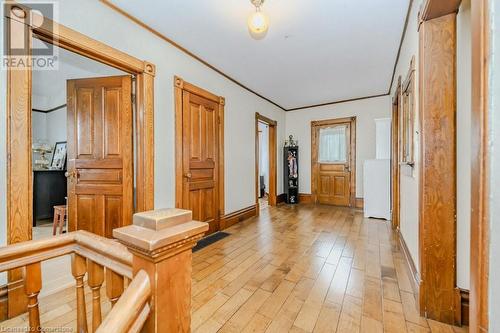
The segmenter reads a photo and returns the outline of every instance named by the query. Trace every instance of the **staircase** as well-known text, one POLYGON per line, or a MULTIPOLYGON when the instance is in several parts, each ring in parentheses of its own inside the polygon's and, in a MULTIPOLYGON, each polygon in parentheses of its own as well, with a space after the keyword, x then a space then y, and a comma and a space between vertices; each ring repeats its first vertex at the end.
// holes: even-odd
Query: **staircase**
POLYGON ((191 321, 191 282, 192 248, 208 229, 208 224, 192 220, 191 211, 176 209, 161 209, 152 211, 134 214, 132 225, 112 230, 115 239, 108 239, 82 230, 46 239, 19 243, 0 248, 0 272, 22 269, 23 275, 25 299, 10 299, 7 301, 24 302, 29 320, 29 331, 42 332, 38 296, 42 288, 41 263, 50 259, 71 254, 71 271, 75 281, 76 307, 76 331, 80 333, 89 332, 189 332, 191 321), (106 295, 113 306, 106 317, 102 319, 101 298, 101 288, 105 285, 106 295), (87 322, 87 313, 84 288, 86 282, 91 291, 91 323, 87 322))

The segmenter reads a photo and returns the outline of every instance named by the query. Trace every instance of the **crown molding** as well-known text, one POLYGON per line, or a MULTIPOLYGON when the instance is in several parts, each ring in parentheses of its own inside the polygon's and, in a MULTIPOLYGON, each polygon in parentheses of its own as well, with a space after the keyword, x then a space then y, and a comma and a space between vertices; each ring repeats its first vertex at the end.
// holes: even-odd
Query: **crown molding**
POLYGON ((410 0, 407 12, 404 26, 400 41, 400 42, 396 58, 390 83, 388 90, 388 94, 392 93, 391 92, 392 86, 393 85, 396 73, 397 65, 398 65, 402 47, 402 45, 406 36, 407 29, 409 21, 409 18, 414 0, 410 0))
POLYGON ((136 17, 130 14, 117 6, 113 4, 108 0, 100 0, 100 2, 107 6, 111 9, 132 21, 161 39, 203 64, 237 85, 266 101, 285 111, 287 110, 280 105, 268 98, 249 88, 235 79, 228 75, 190 51, 158 31, 152 28, 136 17))
POLYGON ((293 108, 287 109, 284 111, 294 111, 311 108, 319 107, 337 104, 345 103, 350 102, 367 99, 381 97, 390 95, 388 94, 390 93, 385 93, 383 94, 371 95, 360 97, 354 98, 335 101, 318 104, 304 106, 293 108))
POLYGON ((335 101, 317 104, 303 106, 290 108, 286 108, 266 97, 260 94, 246 86, 209 63, 171 39, 151 27, 136 17, 110 2, 110 0, 98 0, 103 4, 119 14, 125 17, 146 30, 188 55, 232 82, 262 99, 270 103, 284 111, 294 111, 303 109, 312 108, 360 100, 385 96, 389 95, 392 85, 403 41, 405 36, 412 4, 413 0, 410 1, 402 36, 399 47, 388 92, 384 94, 372 95, 365 96, 349 99, 335 101))

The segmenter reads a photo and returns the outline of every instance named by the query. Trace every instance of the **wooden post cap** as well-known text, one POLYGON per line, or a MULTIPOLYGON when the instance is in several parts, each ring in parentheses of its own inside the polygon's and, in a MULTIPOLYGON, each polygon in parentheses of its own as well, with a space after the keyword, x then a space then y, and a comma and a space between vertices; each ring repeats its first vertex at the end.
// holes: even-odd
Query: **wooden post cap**
POLYGON ((194 246, 208 229, 208 223, 191 220, 192 216, 190 211, 178 209, 159 209, 157 210, 133 214, 133 225, 118 228, 113 230, 113 236, 126 246, 133 252, 149 258, 168 257, 170 252, 173 256, 179 250, 194 246))
POLYGON ((184 223, 192 221, 192 212, 188 210, 179 209, 175 208, 166 208, 162 209, 154 210, 133 214, 133 224, 139 226, 157 231, 165 228, 184 223))

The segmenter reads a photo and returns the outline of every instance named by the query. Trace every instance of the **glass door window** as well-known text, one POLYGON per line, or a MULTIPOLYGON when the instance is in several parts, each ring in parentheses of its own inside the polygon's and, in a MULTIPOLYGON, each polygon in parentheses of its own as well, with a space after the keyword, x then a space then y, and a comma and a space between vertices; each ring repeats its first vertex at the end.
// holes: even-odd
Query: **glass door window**
POLYGON ((323 163, 346 163, 348 158, 347 151, 348 153, 347 140, 347 125, 338 125, 340 126, 328 127, 319 129, 319 151, 318 162, 323 163))

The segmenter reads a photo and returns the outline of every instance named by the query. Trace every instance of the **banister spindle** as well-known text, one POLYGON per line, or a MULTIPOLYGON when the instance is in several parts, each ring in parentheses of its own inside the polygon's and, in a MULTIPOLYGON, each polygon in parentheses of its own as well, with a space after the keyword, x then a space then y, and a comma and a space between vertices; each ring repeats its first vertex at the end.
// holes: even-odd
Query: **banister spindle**
POLYGON ((76 281, 77 312, 77 333, 87 333, 88 331, 86 312, 86 308, 84 288, 84 282, 83 280, 86 273, 86 258, 83 257, 77 254, 72 254, 72 274, 76 281))
POLYGON ((96 263, 90 260, 87 261, 88 279, 88 284, 92 291, 92 332, 95 332, 97 328, 101 323, 102 320, 101 303, 100 293, 101 287, 104 281, 104 270, 103 266, 96 263))
POLYGON ((29 328, 31 332, 41 332, 40 319, 39 307, 38 300, 38 295, 40 291, 42 286, 41 273, 41 266, 40 262, 26 265, 26 274, 25 291, 28 297, 29 328))
POLYGON ((112 305, 113 306, 117 301, 123 292, 124 286, 124 278, 120 275, 109 269, 106 269, 106 293, 112 305))
POLYGON ((124 290, 126 290, 131 282, 131 279, 127 277, 124 277, 124 290))

